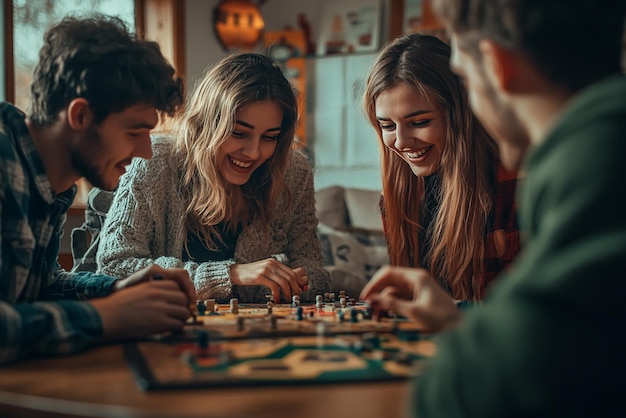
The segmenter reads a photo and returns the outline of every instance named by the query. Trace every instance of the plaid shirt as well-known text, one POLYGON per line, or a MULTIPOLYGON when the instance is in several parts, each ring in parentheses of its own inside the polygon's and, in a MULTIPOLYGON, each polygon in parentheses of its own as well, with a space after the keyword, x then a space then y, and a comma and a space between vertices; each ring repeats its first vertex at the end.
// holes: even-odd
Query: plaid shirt
POLYGON ((497 174, 497 185, 495 189, 494 203, 488 226, 488 230, 485 240, 484 268, 485 276, 481 288, 481 299, 485 297, 490 283, 511 265, 521 248, 519 228, 517 218, 516 196, 517 172, 508 172, 499 164, 497 174))
POLYGON ((86 272, 72 273, 64 271, 57 262, 60 241, 67 212, 76 194, 76 186, 58 194, 53 193, 40 157, 35 148, 24 120, 24 114, 8 103, 0 103, 0 237, 2 245, 0 251, 0 364, 35 354, 57 354, 74 352, 83 348, 103 333, 100 316, 92 305, 80 300, 107 295, 115 278, 86 272))

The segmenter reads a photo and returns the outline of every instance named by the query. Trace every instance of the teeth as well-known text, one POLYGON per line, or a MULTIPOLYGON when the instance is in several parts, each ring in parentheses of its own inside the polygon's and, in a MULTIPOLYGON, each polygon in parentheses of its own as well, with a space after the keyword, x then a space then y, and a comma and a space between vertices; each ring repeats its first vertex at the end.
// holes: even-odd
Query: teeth
POLYGON ((408 157, 413 159, 422 157, 424 155, 429 151, 430 147, 428 147, 416 152, 408 152, 406 153, 408 157))
POLYGON ((233 157, 229 157, 232 163, 238 166, 243 168, 247 168, 251 166, 252 164, 252 162, 248 162, 248 163, 238 160, 234 159, 233 157))

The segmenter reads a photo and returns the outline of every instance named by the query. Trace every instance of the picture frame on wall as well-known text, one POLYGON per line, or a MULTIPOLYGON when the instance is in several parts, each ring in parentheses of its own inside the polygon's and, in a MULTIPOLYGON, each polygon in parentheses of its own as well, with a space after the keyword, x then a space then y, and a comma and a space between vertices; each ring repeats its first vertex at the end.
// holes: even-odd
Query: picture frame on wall
POLYGON ((321 16, 321 23, 317 45, 317 55, 321 56, 362 52, 375 52, 380 48, 381 38, 382 10, 382 0, 343 0, 341 1, 327 1, 323 4, 321 16))

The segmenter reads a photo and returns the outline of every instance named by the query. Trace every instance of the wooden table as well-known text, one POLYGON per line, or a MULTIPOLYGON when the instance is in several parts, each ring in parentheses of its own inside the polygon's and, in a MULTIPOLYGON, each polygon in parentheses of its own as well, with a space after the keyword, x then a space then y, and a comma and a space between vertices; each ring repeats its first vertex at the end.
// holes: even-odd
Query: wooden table
POLYGON ((81 354, 66 357, 30 360, 9 366, 0 367, 0 417, 166 417, 170 418, 189 417, 239 417, 243 418, 262 417, 274 418, 287 417, 299 418, 318 417, 391 418, 408 416, 410 381, 396 382, 319 385, 291 387, 274 387, 178 390, 145 392, 139 389, 124 359, 121 344, 97 347, 81 354))

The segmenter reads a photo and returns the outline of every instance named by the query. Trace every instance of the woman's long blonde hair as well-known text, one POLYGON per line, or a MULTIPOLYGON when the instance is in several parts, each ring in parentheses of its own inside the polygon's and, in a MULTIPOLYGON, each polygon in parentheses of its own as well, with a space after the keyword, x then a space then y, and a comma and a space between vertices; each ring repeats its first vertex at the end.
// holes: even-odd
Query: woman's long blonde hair
POLYGON ((296 101, 292 87, 279 68, 267 56, 251 53, 239 53, 228 56, 209 69, 194 91, 178 123, 175 153, 182 175, 181 189, 189 202, 186 213, 187 230, 198 234, 208 248, 216 248, 216 241, 222 241, 214 226, 225 221, 230 228, 236 228, 238 224, 260 218, 268 227, 277 214, 276 202, 283 193, 290 194, 285 181, 285 174, 290 155, 298 114, 296 101), (281 129, 274 154, 253 173, 249 181, 241 186, 233 186, 227 183, 220 172, 216 156, 219 148, 232 133, 235 126, 236 112, 249 102, 271 100, 279 105, 283 114, 281 129))
POLYGON ((472 114, 464 87, 449 68, 450 47, 438 38, 414 34, 393 40, 380 52, 368 77, 363 101, 365 112, 379 139, 386 231, 390 261, 392 265, 426 267, 457 299, 479 299, 483 273, 484 240, 492 202, 497 152, 497 146, 472 114), (445 116, 446 128, 446 140, 438 173, 441 185, 436 189, 438 209, 428 234, 430 252, 427 260, 420 260, 419 232, 424 226, 420 224, 425 192, 424 178, 415 176, 406 162, 383 143, 381 130, 376 115, 375 102, 380 93, 400 83, 406 83, 414 87, 427 99, 434 100, 445 116))

